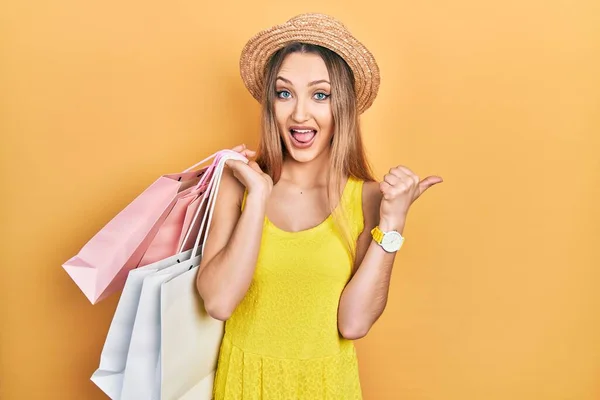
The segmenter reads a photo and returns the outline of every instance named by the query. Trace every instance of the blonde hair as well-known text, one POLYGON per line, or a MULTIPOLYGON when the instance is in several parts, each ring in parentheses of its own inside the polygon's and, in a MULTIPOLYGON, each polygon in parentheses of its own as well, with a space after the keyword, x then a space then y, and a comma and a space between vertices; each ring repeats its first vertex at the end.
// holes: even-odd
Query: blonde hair
POLYGON ((343 205, 336 209, 335 200, 341 200, 341 187, 344 177, 352 177, 366 181, 374 181, 373 173, 366 156, 361 136, 356 100, 354 77, 349 66, 338 54, 321 46, 302 43, 293 43, 277 51, 270 59, 265 68, 265 83, 262 96, 262 133, 258 148, 256 161, 263 171, 271 176, 275 183, 279 180, 286 151, 275 116, 274 103, 276 96, 275 86, 278 73, 286 56, 295 52, 317 54, 322 58, 327 68, 331 83, 331 107, 334 124, 334 130, 331 144, 330 173, 327 180, 328 184, 327 199, 337 229, 344 239, 346 246, 354 262, 356 244, 352 238, 343 205))

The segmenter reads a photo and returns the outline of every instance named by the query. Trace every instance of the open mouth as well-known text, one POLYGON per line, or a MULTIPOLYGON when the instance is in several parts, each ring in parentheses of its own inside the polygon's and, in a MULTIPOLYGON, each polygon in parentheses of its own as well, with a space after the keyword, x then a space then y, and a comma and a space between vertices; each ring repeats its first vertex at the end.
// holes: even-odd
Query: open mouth
POLYGON ((294 144, 298 147, 307 147, 311 145, 317 135, 317 131, 312 129, 296 129, 294 128, 289 130, 291 135, 293 139, 294 144))

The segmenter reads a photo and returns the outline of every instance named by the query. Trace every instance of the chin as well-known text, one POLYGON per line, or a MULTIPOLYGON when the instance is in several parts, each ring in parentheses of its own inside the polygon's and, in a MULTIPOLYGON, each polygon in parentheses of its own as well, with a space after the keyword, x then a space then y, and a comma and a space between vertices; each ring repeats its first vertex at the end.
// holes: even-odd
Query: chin
POLYGON ((285 142, 287 152, 291 158, 298 162, 303 163, 309 162, 314 160, 320 156, 329 149, 325 146, 319 146, 316 142, 309 148, 301 149, 295 148, 292 144, 285 142))

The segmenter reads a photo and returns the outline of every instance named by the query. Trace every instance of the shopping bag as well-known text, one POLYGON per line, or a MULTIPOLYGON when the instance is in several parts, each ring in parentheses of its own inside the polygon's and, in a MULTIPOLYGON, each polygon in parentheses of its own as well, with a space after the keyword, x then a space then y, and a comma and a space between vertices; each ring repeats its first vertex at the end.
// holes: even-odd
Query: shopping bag
MULTIPOLYGON (((102 351, 99 368, 92 375, 91 380, 112 399, 119 399, 122 391, 124 371, 132 335, 134 322, 138 307, 144 278, 154 272, 168 267, 185 260, 189 260, 191 256, 191 251, 182 247, 179 250, 178 254, 146 266, 131 270, 127 279, 116 310, 102 351)), ((206 201, 202 201, 204 193, 193 201, 197 204, 192 204, 186 212, 185 232, 182 232, 182 237, 180 241, 187 240, 191 247, 194 243, 200 224, 200 219, 197 215, 202 215, 206 206, 206 201), (188 215, 193 211, 195 215, 188 215)), ((218 162, 223 154, 228 154, 229 150, 216 153, 213 164, 209 168, 214 170, 218 162)), ((207 172, 205 176, 213 176, 207 172)))
MULTIPOLYGON (((160 358, 161 400, 184 399, 208 400, 212 398, 213 385, 219 350, 224 330, 224 323, 209 316, 204 307, 203 302, 196 289, 197 265, 179 275, 174 275, 161 284, 160 320, 161 324, 160 345, 160 358)), ((215 204, 224 165, 221 165, 214 178, 214 188, 210 192, 206 214, 207 222, 206 233, 210 228, 215 204)), ((194 246, 192 256, 193 258, 198 247, 194 246)), ((201 250, 204 251, 205 240, 201 250)))
POLYGON ((215 154, 213 163, 209 166, 198 184, 193 189, 189 189, 179 197, 147 249, 139 263, 139 266, 150 264, 170 256, 176 254, 178 248, 182 248, 186 250, 190 249, 192 245, 184 246, 182 242, 186 233, 192 234, 188 237, 195 237, 197 232, 198 225, 195 225, 190 232, 190 219, 196 212, 202 193, 205 191, 209 181, 212 177, 215 168, 224 153, 231 150, 225 150, 215 154))
POLYGON ((131 270, 128 276, 116 309, 102 350, 99 366, 90 379, 111 399, 119 399, 122 391, 123 375, 132 335, 133 327, 139 303, 144 278, 154 272, 173 265, 183 260, 189 259, 192 251, 188 250, 184 252, 143 267, 131 270))
MULTIPOLYGON (((225 161, 230 158, 248 161, 238 153, 232 152, 222 157, 190 225, 193 227, 203 207, 202 202, 208 200, 189 260, 183 260, 171 266, 154 272, 144 277, 123 375, 121 400, 180 398, 170 397, 170 393, 161 394, 163 383, 167 392, 199 392, 194 386, 207 388, 212 392, 212 383, 203 370, 189 371, 177 370, 182 374, 187 374, 186 378, 171 382, 161 378, 163 371, 163 362, 169 366, 165 371, 167 377, 177 375, 171 372, 172 357, 182 357, 185 366, 191 362, 195 365, 209 364, 209 373, 213 373, 216 366, 216 359, 223 330, 223 323, 207 316, 195 287, 195 278, 201 258, 200 248, 204 249, 204 240, 201 245, 201 234, 210 223, 216 202, 216 195, 225 161), (183 311, 190 310, 185 314, 174 318, 165 311, 165 323, 173 324, 172 329, 178 329, 179 324, 186 323, 179 318, 195 320, 194 332, 186 326, 185 333, 174 340, 187 340, 188 344, 196 349, 198 340, 202 339, 211 350, 204 348, 194 354, 189 353, 185 346, 174 349, 180 353, 161 352, 163 329, 163 319, 162 294, 163 286, 167 281, 177 283, 180 276, 186 277, 180 282, 186 282, 167 290, 165 302, 173 297, 172 290, 182 290, 182 296, 175 296, 183 311), (206 333, 212 334, 210 342, 206 333), (197 318, 204 313, 204 319, 197 318), (200 384, 203 379, 205 384, 200 384)), ((170 330, 166 330, 167 337, 174 337, 170 330)), ((194 397, 200 399, 211 397, 194 397)))
MULTIPOLYGON (((187 195, 192 191, 191 187, 210 177, 204 175, 213 171, 209 166, 197 171, 193 169, 216 156, 213 155, 178 174, 170 174, 161 176, 110 221, 82 247, 78 254, 64 263, 63 267, 90 301, 94 304, 115 292, 123 288, 128 272, 137 266, 160 228, 179 199, 187 195)), ((201 191, 203 187, 197 187, 196 191, 201 191)))
POLYGON ((197 212, 199 207, 201 207, 200 214, 201 216, 205 212, 206 202, 201 202, 202 198, 198 197, 191 202, 187 209, 178 243, 180 243, 180 248, 184 250, 188 250, 192 248, 195 240, 198 234, 202 235, 203 233, 199 232, 200 218, 194 220, 194 216, 197 212), (189 235, 185 236, 188 231, 189 235))
POLYGON ((140 261, 139 266, 148 265, 177 253, 177 249, 181 246, 181 237, 187 210, 190 206, 201 194, 201 190, 197 189, 188 192, 188 193, 178 198, 175 204, 154 238, 140 261))
POLYGON ((151 399, 156 391, 158 362, 160 346, 160 327, 161 321, 160 317, 161 283, 165 282, 172 276, 176 276, 199 264, 200 256, 194 258, 154 272, 144 278, 134 323, 124 371, 121 399, 125 400, 146 399, 151 399))

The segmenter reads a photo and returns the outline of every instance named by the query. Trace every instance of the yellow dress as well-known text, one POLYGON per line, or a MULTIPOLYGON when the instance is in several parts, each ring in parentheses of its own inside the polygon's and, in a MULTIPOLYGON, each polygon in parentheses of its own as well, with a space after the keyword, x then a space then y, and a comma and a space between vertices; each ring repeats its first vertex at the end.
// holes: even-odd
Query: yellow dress
MULTIPOLYGON (((255 272, 249 290, 225 325, 225 332, 220 351, 214 386, 214 400, 298 400, 353 400, 362 398, 356 354, 353 342, 340 337, 337 324, 337 315, 340 296, 351 275, 351 259, 340 237, 333 228, 333 218, 331 214, 324 222, 312 228, 294 233, 281 230, 265 218, 262 239, 255 272)), ((347 212, 352 235, 355 240, 363 229, 362 195, 363 181, 350 177, 345 185, 339 207, 343 204, 347 212)))

